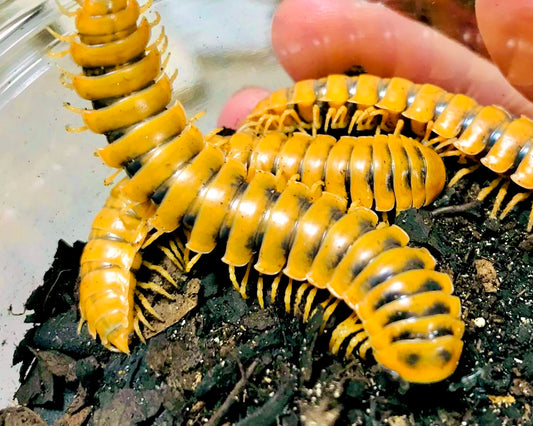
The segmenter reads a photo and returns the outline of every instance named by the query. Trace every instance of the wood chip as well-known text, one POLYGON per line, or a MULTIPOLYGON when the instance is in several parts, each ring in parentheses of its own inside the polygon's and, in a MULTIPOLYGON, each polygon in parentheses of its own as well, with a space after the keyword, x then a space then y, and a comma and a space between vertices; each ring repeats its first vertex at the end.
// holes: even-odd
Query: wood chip
POLYGON ((485 259, 479 259, 474 261, 474 266, 475 266, 478 278, 480 279, 486 292, 491 293, 497 292, 499 288, 500 284, 498 279, 496 270, 491 262, 485 259))
POLYGON ((198 305, 198 293, 200 288, 201 282, 199 279, 195 278, 188 281, 187 288, 185 295, 178 294, 173 296, 175 300, 168 300, 163 298, 153 307, 156 311, 164 320, 163 322, 157 321, 152 321, 151 324, 154 330, 145 329, 143 332, 144 337, 148 339, 160 333, 179 321, 193 309, 198 305))

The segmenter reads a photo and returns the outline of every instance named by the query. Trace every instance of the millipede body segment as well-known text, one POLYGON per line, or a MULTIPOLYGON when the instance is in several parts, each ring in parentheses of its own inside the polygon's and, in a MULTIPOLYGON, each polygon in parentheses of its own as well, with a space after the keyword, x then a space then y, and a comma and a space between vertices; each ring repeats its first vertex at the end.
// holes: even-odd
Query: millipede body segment
MULTIPOLYGON (((298 81, 294 86, 276 91, 257 105, 244 122, 242 128, 260 133, 270 129, 285 132, 292 132, 298 129, 311 130, 315 133, 341 130, 347 134, 378 129, 387 132, 397 131, 398 126, 405 126, 405 131, 442 151, 442 155, 459 155, 478 162, 500 176, 504 182, 490 217, 495 217, 506 192, 509 182, 514 182, 520 192, 510 201, 500 217, 504 217, 516 204, 530 197, 533 191, 533 120, 524 116, 517 118, 498 106, 482 106, 466 95, 449 93, 436 86, 428 84, 419 85, 399 77, 387 79, 367 74, 357 76, 333 75, 317 80, 298 81)), ((528 224, 528 232, 533 228, 533 209, 528 224)), ((490 191, 484 191, 480 198, 486 197, 490 191)), ((499 181, 490 188, 492 189, 499 185, 499 181)))
POLYGON ((289 135, 279 132, 272 131, 260 136, 255 136, 246 132, 237 133, 221 141, 215 139, 216 143, 226 152, 227 158, 234 158, 247 165, 249 179, 259 170, 272 172, 278 179, 278 189, 282 189, 291 178, 298 176, 299 180, 310 187, 319 182, 323 182, 325 190, 347 199, 357 205, 384 212, 392 210, 401 211, 412 207, 419 208, 433 202, 443 189, 446 179, 446 173, 443 161, 434 151, 415 140, 401 135, 385 134, 358 137, 348 136, 337 138, 327 135, 318 135, 313 137, 305 133, 294 133, 289 135))
POLYGON ((123 181, 113 188, 103 208, 97 215, 93 223, 87 244, 83 251, 80 263, 80 309, 82 321, 86 321, 93 339, 98 334, 103 345, 109 349, 129 352, 128 345, 130 335, 134 328, 134 295, 136 280, 133 272, 139 268, 142 260, 139 251, 149 231, 145 218, 152 215, 154 207, 151 202, 139 204, 132 208, 132 202, 123 195, 121 189, 123 181))

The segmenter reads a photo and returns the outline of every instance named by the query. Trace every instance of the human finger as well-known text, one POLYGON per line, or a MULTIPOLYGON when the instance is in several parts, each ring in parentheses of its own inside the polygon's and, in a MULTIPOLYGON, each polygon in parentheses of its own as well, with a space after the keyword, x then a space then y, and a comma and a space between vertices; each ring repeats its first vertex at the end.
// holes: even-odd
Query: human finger
POLYGON ((527 97, 533 100, 533 78, 531 70, 533 69, 533 2, 529 0, 508 0, 504 2, 500 0, 476 0, 476 16, 480 32, 493 61, 497 64, 500 70, 510 83, 527 97))
POLYGON ((449 91, 464 93, 473 97, 481 104, 500 104, 515 113, 528 113, 533 115, 533 105, 509 84, 494 65, 463 46, 431 28, 399 14, 381 5, 358 0, 285 0, 277 10, 273 20, 272 39, 274 49, 279 60, 290 75, 296 80, 321 77, 333 73, 341 73, 355 65, 361 65, 367 72, 384 77, 399 76, 421 83, 433 83, 449 91))
POLYGON ((217 125, 219 127, 224 127, 232 129, 237 129, 239 125, 252 110, 260 100, 268 96, 270 92, 264 88, 256 87, 248 87, 250 88, 245 88, 234 94, 227 102, 222 109, 218 118, 217 125))

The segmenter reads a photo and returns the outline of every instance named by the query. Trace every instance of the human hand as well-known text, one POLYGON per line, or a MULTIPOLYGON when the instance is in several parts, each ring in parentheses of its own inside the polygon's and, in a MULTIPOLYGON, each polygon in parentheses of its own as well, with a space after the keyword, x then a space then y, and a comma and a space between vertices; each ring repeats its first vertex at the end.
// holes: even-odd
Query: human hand
MULTIPOLYGON (((355 65, 362 65, 367 72, 384 77, 400 76, 418 83, 433 83, 451 92, 464 93, 474 98, 481 104, 499 104, 515 114, 533 115, 533 103, 526 98, 533 99, 533 78, 529 75, 533 67, 533 30, 529 26, 533 16, 533 3, 527 0, 476 0, 476 15, 481 34, 495 64, 499 66, 502 72, 492 63, 434 29, 399 14, 381 5, 360 0, 285 0, 276 11, 272 26, 272 44, 280 63, 294 80, 322 77, 332 73, 341 73, 355 65)), ((268 94, 260 88, 244 89, 227 102, 219 118, 218 125, 234 128, 245 118, 257 101, 268 94)))

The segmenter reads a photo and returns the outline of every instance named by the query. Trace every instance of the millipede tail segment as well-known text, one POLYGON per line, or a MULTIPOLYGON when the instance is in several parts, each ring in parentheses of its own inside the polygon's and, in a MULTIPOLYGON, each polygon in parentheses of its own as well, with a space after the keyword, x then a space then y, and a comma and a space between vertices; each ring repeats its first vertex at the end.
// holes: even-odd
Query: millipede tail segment
POLYGON ((136 282, 134 273, 141 265, 142 260, 138 251, 145 239, 149 230, 145 218, 153 214, 154 207, 150 202, 132 205, 131 201, 123 196, 121 189, 124 182, 120 181, 112 190, 103 208, 97 215, 92 225, 91 231, 80 261, 80 306, 81 318, 80 327, 85 320, 87 322, 89 331, 94 339, 98 335, 103 345, 109 349, 129 353, 128 343, 130 334, 133 330, 138 317, 134 301, 136 282))

